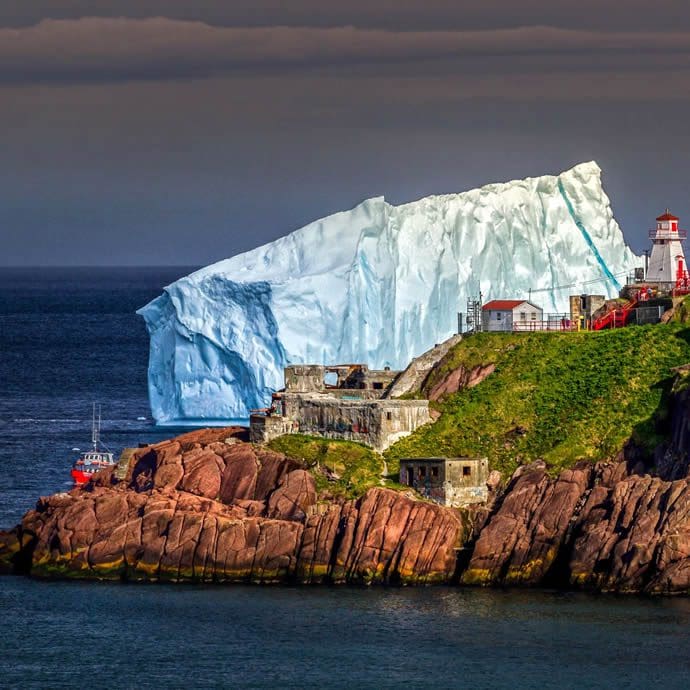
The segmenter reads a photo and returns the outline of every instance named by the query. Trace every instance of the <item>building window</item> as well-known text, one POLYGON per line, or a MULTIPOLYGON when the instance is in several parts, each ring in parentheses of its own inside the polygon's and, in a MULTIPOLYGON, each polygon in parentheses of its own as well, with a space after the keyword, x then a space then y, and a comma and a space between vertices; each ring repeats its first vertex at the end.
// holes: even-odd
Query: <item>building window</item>
POLYGON ((496 320, 500 321, 501 319, 502 321, 502 313, 500 312, 496 312, 496 320))
POLYGON ((337 372, 331 371, 326 371, 324 374, 323 383, 322 381, 324 387, 331 386, 336 387, 338 384, 338 376, 337 372))
POLYGON ((471 467, 469 466, 463 466, 463 475, 464 477, 468 477, 471 476, 471 467))
POLYGON ((424 478, 426 475, 426 467, 420 467, 419 470, 419 477, 424 478))
POLYGON ((409 486, 413 486, 414 478, 414 471, 412 467, 409 467, 407 471, 408 480, 407 483, 409 486))
POLYGON ((387 412, 386 415, 388 421, 391 421, 392 419, 392 414, 391 412, 387 412))
POLYGON ((381 382, 374 382, 373 385, 373 389, 378 390, 384 389, 383 388, 383 383, 381 382))
POLYGON ((432 477, 437 478, 439 475, 439 468, 437 467, 432 467, 431 470, 431 475, 432 477))
POLYGON ((536 312, 532 312, 531 315, 531 319, 532 321, 536 321, 537 317, 537 313, 536 312))
POLYGON ((521 321, 525 321, 527 316, 526 312, 520 312, 520 319, 521 321))

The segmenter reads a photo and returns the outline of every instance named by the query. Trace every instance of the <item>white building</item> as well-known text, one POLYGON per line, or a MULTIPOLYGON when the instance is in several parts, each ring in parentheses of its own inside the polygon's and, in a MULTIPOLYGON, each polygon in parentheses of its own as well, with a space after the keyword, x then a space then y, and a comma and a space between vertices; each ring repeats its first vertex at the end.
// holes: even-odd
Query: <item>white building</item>
POLYGON ((665 287, 671 288, 687 276, 687 272, 682 242, 686 237, 686 231, 678 229, 679 218, 671 214, 667 208, 666 213, 656 219, 656 228, 650 231, 649 236, 653 243, 646 278, 648 282, 661 284, 665 287))
POLYGON ((521 300, 492 300, 482 306, 482 330, 487 331, 543 330, 543 310, 529 301, 521 300))

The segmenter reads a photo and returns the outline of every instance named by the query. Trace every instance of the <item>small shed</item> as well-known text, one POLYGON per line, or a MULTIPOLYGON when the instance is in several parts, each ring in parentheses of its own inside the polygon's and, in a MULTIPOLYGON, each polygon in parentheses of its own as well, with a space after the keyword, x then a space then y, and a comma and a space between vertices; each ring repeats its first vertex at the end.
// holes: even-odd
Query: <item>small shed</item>
POLYGON ((540 330, 543 319, 543 310, 529 301, 523 300, 492 300, 482 306, 482 330, 489 331, 540 330))
POLYGON ((400 483, 411 487, 424 496, 442 505, 454 507, 486 501, 488 497, 487 481, 489 472, 488 458, 457 457, 439 458, 406 458, 400 460, 400 483))

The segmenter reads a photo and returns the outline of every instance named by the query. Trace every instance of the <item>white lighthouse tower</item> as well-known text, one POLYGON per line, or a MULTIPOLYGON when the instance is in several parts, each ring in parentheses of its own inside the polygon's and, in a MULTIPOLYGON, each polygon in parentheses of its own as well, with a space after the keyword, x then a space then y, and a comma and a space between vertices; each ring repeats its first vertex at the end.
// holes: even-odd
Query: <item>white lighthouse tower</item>
POLYGON ((679 218, 672 215, 667 208, 665 213, 656 219, 656 228, 649 231, 649 236, 653 243, 646 279, 649 283, 657 283, 667 288, 671 289, 676 286, 678 282, 687 278, 687 271, 682 243, 687 236, 687 231, 678 229, 679 218))

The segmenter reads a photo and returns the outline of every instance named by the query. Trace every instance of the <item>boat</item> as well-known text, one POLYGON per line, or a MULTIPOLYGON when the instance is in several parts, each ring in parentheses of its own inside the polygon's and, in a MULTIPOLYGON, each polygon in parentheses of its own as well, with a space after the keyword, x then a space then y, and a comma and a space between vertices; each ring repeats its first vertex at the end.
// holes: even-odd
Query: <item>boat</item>
POLYGON ((113 453, 108 450, 103 451, 99 448, 101 424, 101 417, 100 404, 98 408, 98 416, 96 416, 96 405, 94 402, 92 417, 92 449, 81 453, 78 458, 74 461, 71 472, 71 476, 75 486, 82 486, 89 482, 95 474, 104 469, 112 467, 116 464, 113 453))

